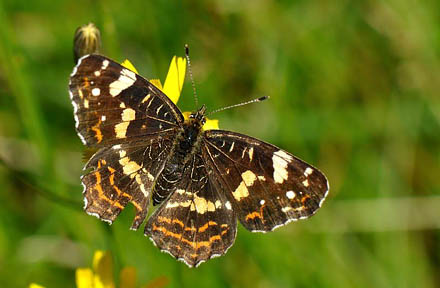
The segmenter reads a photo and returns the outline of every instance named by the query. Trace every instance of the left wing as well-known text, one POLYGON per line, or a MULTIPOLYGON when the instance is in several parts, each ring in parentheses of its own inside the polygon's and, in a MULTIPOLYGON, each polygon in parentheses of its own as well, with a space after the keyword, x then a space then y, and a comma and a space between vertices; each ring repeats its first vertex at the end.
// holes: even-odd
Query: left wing
POLYGON ((69 88, 70 95, 74 109, 75 125, 79 136, 84 144, 91 147, 100 147, 159 136, 164 134, 175 133, 184 120, 183 115, 175 104, 160 90, 143 77, 124 67, 112 60, 103 56, 91 54, 83 57, 79 60, 70 77, 69 88))
POLYGON ((131 229, 137 230, 147 216, 149 203, 151 196, 151 190, 157 177, 163 169, 163 163, 170 151, 174 138, 174 134, 167 137, 155 138, 142 140, 125 144, 119 144, 101 149, 91 157, 85 167, 89 172, 81 178, 84 188, 83 192, 85 204, 84 209, 88 214, 93 215, 106 222, 112 223, 129 202, 135 206, 136 214, 131 229))
POLYGON ((209 130, 204 133, 206 137, 202 148, 206 165, 211 167, 214 172, 212 176, 218 178, 225 190, 224 192, 228 198, 242 225, 248 230, 264 232, 272 230, 291 221, 307 218, 315 213, 319 209, 329 190, 328 182, 326 178, 320 171, 289 153, 274 146, 251 137, 228 131, 216 130, 209 130))

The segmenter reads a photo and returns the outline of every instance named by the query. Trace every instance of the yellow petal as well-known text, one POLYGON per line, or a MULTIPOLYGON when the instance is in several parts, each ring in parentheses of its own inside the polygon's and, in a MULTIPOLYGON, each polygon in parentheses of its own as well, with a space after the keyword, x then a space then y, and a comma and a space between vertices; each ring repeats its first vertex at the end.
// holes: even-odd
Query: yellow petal
POLYGON ((149 81, 155 86, 159 89, 163 91, 163 88, 160 80, 158 79, 150 79, 149 81))
POLYGON ((137 276, 136 273, 136 269, 133 267, 125 267, 120 273, 120 288, 135 288, 136 286, 136 280, 137 276))
POLYGON ((203 130, 218 130, 219 128, 219 124, 218 126, 219 120, 215 119, 210 119, 206 118, 206 121, 203 127, 203 130))
POLYGON ((138 72, 132 63, 127 59, 123 61, 121 65, 130 70, 136 73, 136 74, 140 74, 138 72))
POLYGON ((43 288, 45 287, 34 283, 31 283, 29 286, 29 288, 43 288))
POLYGON ((166 79, 164 83, 163 92, 176 104, 180 96, 181 91, 183 86, 186 70, 186 60, 183 58, 174 56, 171 61, 166 79))
POLYGON ((106 251, 106 252, 99 250, 95 252, 93 262, 93 268, 95 273, 94 278, 94 282, 95 288, 114 288, 115 286, 113 280, 113 261, 110 252, 106 251))
POLYGON ((186 112, 188 111, 182 113, 184 117, 184 120, 187 121, 189 120, 189 115, 190 117, 191 112, 186 112))
POLYGON ((75 276, 76 280, 76 287, 79 288, 94 288, 93 281, 93 273, 91 269, 87 268, 79 268, 77 269, 76 270, 75 276))

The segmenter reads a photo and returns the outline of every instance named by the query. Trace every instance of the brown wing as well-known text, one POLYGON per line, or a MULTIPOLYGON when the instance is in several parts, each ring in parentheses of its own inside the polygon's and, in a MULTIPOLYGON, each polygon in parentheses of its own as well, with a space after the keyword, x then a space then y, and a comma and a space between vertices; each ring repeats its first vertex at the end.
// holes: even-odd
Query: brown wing
POLYGON ((155 136, 175 130, 183 121, 183 116, 179 110, 166 95, 145 79, 112 60, 100 55, 87 55, 79 60, 70 77, 69 89, 74 111, 77 133, 85 145, 102 147, 108 145, 122 143, 150 136, 155 136))
POLYGON ((225 193, 243 226, 251 231, 269 231, 294 220, 306 218, 314 214, 321 205, 328 192, 329 188, 327 179, 319 170, 290 154, 274 146, 251 137, 227 131, 217 130, 210 130, 205 132, 205 140, 204 151, 207 164, 214 170, 213 176, 218 178, 225 189, 225 193))
POLYGON ((82 176, 82 182, 84 186, 84 191, 85 209, 87 213, 96 216, 102 220, 112 223, 129 201, 133 204, 136 210, 136 215, 131 228, 136 230, 144 220, 147 214, 153 184, 157 176, 163 168, 162 164, 168 155, 174 136, 173 134, 169 137, 155 138, 129 143, 131 144, 117 144, 110 147, 100 149, 89 161, 84 168, 92 171, 82 176))
POLYGON ((196 266, 213 257, 223 255, 234 242, 236 234, 237 219, 226 197, 215 179, 208 176, 213 172, 206 167, 200 155, 194 155, 191 163, 185 168, 182 180, 178 185, 176 190, 158 209, 149 219, 145 229, 145 234, 149 236, 159 249, 169 253, 178 259, 183 261, 190 267, 196 266))

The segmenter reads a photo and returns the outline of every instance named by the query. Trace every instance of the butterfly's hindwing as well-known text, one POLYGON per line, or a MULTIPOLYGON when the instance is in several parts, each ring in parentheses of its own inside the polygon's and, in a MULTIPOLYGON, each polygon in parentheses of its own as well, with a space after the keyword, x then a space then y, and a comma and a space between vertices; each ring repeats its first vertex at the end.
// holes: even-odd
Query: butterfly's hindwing
POLYGON ((108 222, 112 223, 119 214, 130 201, 136 209, 136 215, 132 225, 132 229, 137 229, 144 220, 148 211, 148 207, 151 196, 151 189, 156 178, 162 168, 162 164, 170 152, 172 137, 164 138, 139 141, 128 144, 117 144, 100 150, 90 159, 85 168, 91 171, 83 176, 82 181, 84 186, 85 208, 86 212, 108 222))
POLYGON ((169 98, 147 80, 117 63, 105 57, 98 55, 89 55, 80 59, 70 78, 69 89, 74 110, 77 131, 84 144, 91 146, 97 146, 101 147, 113 144, 123 143, 127 140, 153 136, 166 133, 179 127, 183 120, 183 116, 179 110, 169 98))
POLYGON ((250 231, 268 231, 294 220, 306 218, 314 214, 321 205, 328 191, 328 182, 324 175, 317 169, 288 153, 272 145, 244 135, 227 131, 215 130, 210 130, 205 132, 206 139, 204 147, 206 162, 214 167, 215 174, 226 188, 225 193, 229 198, 240 222, 250 231))
POLYGON ((213 178, 209 177, 210 172, 200 156, 194 154, 191 162, 184 170, 182 181, 178 183, 177 188, 149 219, 146 228, 145 232, 161 250, 169 253, 178 259, 183 261, 190 266, 195 266, 215 256, 223 255, 235 240, 237 221, 235 214, 227 198, 220 187, 219 183, 213 182, 213 178))

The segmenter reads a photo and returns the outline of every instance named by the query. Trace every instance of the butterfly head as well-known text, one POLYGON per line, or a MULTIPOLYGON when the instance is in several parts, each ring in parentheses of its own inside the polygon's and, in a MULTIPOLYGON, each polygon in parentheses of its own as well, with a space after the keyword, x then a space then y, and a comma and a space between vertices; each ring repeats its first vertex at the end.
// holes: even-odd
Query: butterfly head
POLYGON ((191 113, 189 117, 191 122, 193 122, 193 125, 196 125, 201 127, 205 124, 206 120, 205 114, 206 112, 206 106, 204 105, 202 105, 202 107, 196 111, 192 113, 191 113))

